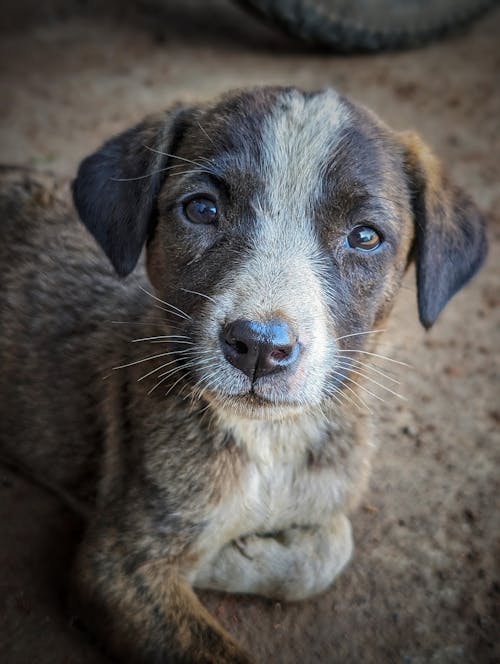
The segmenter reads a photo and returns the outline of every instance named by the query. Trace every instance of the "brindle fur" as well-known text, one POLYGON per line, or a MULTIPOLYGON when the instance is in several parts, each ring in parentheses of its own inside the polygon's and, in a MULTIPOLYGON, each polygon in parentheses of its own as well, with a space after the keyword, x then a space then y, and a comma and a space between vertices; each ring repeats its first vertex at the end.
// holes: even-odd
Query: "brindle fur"
POLYGON ((436 160, 415 135, 394 133, 367 111, 331 91, 310 94, 291 89, 267 88, 234 93, 208 106, 171 109, 114 138, 82 163, 72 190, 83 224, 52 178, 4 169, 1 176, 0 409, 2 453, 50 484, 79 497, 92 513, 74 568, 74 598, 80 615, 113 655, 123 662, 241 663, 251 661, 198 602, 192 586, 256 593, 283 599, 301 599, 326 589, 349 560, 352 544, 348 513, 355 507, 367 479, 373 446, 370 419, 360 404, 364 379, 343 350, 375 351, 378 335, 342 336, 379 328, 389 313, 409 261, 416 259, 421 321, 429 327, 447 301, 477 270, 486 252, 482 219, 470 201, 446 181, 436 160), (304 345, 297 371, 260 378, 249 393, 250 381, 221 357, 218 336, 221 324, 239 318, 284 318, 304 345), (193 226, 183 217, 180 199, 194 192, 216 195, 221 212, 217 226, 193 226), (371 255, 348 249, 344 239, 353 225, 376 224, 386 238, 382 249, 371 255), (130 341, 161 335, 186 335, 162 343, 130 341), (175 371, 152 391, 165 364, 175 371))

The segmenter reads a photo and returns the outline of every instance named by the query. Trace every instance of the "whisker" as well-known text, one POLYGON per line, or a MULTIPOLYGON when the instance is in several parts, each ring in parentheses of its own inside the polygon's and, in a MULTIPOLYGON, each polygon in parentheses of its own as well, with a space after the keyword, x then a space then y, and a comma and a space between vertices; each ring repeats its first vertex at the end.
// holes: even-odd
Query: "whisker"
POLYGON ((191 345, 195 346, 196 344, 195 343, 191 341, 175 340, 154 340, 149 342, 152 345, 156 344, 177 343, 187 345, 191 345))
POLYGON ((147 393, 147 395, 149 395, 158 387, 167 380, 171 375, 175 375, 176 372, 182 371, 183 367, 181 366, 177 366, 163 374, 159 374, 158 378, 162 379, 154 385, 147 393))
POLYGON ((130 340, 131 343, 135 343, 144 341, 148 341, 162 339, 170 340, 173 339, 173 340, 178 339, 188 339, 190 338, 186 335, 161 335, 157 336, 143 338, 139 338, 130 340))
POLYGON ((128 182, 140 180, 148 178, 159 173, 167 171, 176 167, 174 166, 168 166, 170 167, 165 167, 140 176, 128 178, 120 178, 110 177, 109 180, 116 182, 128 182))
MULTIPOLYGON (((165 301, 153 294, 146 290, 143 286, 138 283, 138 287, 145 293, 151 297, 155 300, 168 307, 174 310, 174 311, 165 310, 169 313, 177 312, 180 316, 186 319, 193 320, 187 313, 175 306, 165 301)), ((163 307, 158 307, 161 309, 163 307)))
POLYGON ((349 357, 347 358, 340 358, 345 362, 364 369, 373 371, 374 372, 388 380, 389 380, 396 384, 400 385, 401 381, 398 380, 370 364, 349 357))
POLYGON ((213 158, 211 159, 203 156, 199 156, 197 157, 198 161, 207 163, 210 167, 214 167, 214 160, 213 158))
MULTIPOLYGON (((149 321, 107 321, 112 324, 116 324, 137 325, 147 325, 151 327, 153 323, 158 324, 163 324, 166 322, 164 318, 160 318, 156 319, 152 319, 149 321)), ((176 320, 175 323, 179 323, 176 320)))
POLYGON ((386 386, 377 381, 363 372, 356 370, 352 369, 349 365, 339 363, 335 366, 339 366, 341 368, 348 369, 350 372, 358 375, 390 393, 395 396, 403 400, 407 400, 407 398, 401 394, 397 393, 386 386))
MULTIPOLYGON (((212 367, 217 367, 218 363, 217 358, 210 357, 204 359, 203 362, 197 362, 194 366, 200 367, 205 369, 206 370, 212 367)), ((203 376, 197 381, 198 382, 203 379, 203 376)))
MULTIPOLYGON (((353 394, 356 399, 360 401, 363 406, 367 409, 370 414, 373 414, 373 412, 366 402, 349 386, 345 384, 342 379, 341 383, 343 387, 353 394)), ((334 373, 338 375, 343 379, 345 378, 344 377, 342 373, 333 371, 332 373, 334 373)), ((353 398, 349 398, 352 403, 357 403, 351 399, 353 398)), ((357 405, 359 409, 359 404, 357 404, 357 405)), ((338 391, 338 388, 334 388, 337 389, 338 391)))
MULTIPOLYGON (((189 353, 197 356, 201 356, 209 354, 213 354, 214 351, 211 348, 199 350, 197 347, 189 349, 184 349, 184 351, 187 355, 188 351, 189 353)), ((160 343, 158 342, 151 342, 154 343, 160 343)), ((196 346, 196 344, 192 345, 196 346)))
POLYGON ((217 379, 220 374, 220 368, 219 370, 211 374, 209 374, 203 377, 203 379, 205 382, 205 391, 207 391, 217 386, 217 379), (206 382, 207 377, 208 378, 209 378, 208 382, 206 382))
POLYGON ((205 298, 211 302, 215 304, 217 302, 213 298, 207 295, 200 292, 188 289, 182 288, 181 289, 182 291, 200 296, 205 298))
MULTIPOLYGON (((184 400, 189 399, 191 400, 193 407, 197 400, 202 398, 206 390, 199 385, 199 381, 197 381, 184 398, 184 400)), ((208 405, 203 409, 208 408, 210 404, 206 404, 208 405)))
POLYGON ((179 317, 185 320, 192 320, 191 316, 174 305, 169 302, 166 302, 152 293, 148 291, 139 283, 137 283, 138 287, 147 295, 157 301, 169 308, 169 310, 154 304, 154 306, 161 310, 179 317))
MULTIPOLYGON (((207 378, 215 376, 220 373, 221 373, 221 367, 219 366, 215 372, 206 372, 201 376, 197 382, 197 384, 202 384, 207 378)), ((217 366, 217 363, 214 364, 217 366)))
POLYGON ((414 368, 411 365, 405 362, 396 360, 379 354, 367 351, 362 350, 350 349, 340 349, 335 352, 340 353, 359 353, 372 356, 400 365, 410 368, 414 368))
MULTIPOLYGON (((192 360, 186 363, 179 365, 179 370, 187 370, 193 367, 206 367, 209 363, 213 363, 211 358, 206 358, 201 362, 196 359, 192 359, 192 360)), ((172 369, 163 374, 159 374, 158 377, 166 376, 175 371, 176 370, 172 369)))
POLYGON ((176 373, 180 371, 184 371, 188 370, 193 367, 205 367, 211 363, 214 365, 216 364, 212 358, 208 358, 201 360, 195 358, 188 362, 179 366, 173 368, 162 374, 157 375, 159 376, 157 377, 162 379, 152 388, 148 391, 148 395, 152 393, 156 388, 164 382, 170 377, 176 373))
POLYGON ((176 312, 168 309, 158 304, 154 303, 153 306, 158 309, 172 315, 174 315, 182 319, 183 320, 189 320, 184 316, 183 316, 176 312))
MULTIPOLYGON (((376 399, 384 403, 386 403, 384 399, 378 395, 372 392, 367 388, 353 379, 347 376, 344 376, 341 372, 337 372, 333 371, 332 373, 336 374, 344 378, 343 379, 342 381, 347 380, 366 392, 371 396, 376 399)), ((344 386, 347 387, 345 384, 344 382, 344 386)))
MULTIPOLYGON (((197 411, 198 415, 203 417, 208 409, 209 409, 211 405, 208 401, 205 406, 197 411)), ((188 393, 184 398, 185 401, 185 399, 190 397, 190 393, 188 393)), ((195 408, 196 404, 193 402, 191 405, 192 408, 195 408)))
MULTIPOLYGON (((340 394, 342 397, 342 393, 338 388, 334 387, 333 386, 333 391, 332 391, 328 393, 328 397, 333 397, 340 405, 344 405, 343 404, 340 397, 336 395, 340 394)), ((321 412, 326 422, 328 419, 325 413, 321 410, 321 412)))
POLYGON ((212 144, 215 148, 215 143, 213 140, 202 126, 199 121, 196 121, 200 129, 212 144))
POLYGON ((182 375, 181 375, 179 379, 175 381, 175 382, 169 389, 165 395, 166 398, 175 387, 182 379, 186 379, 186 376, 182 375))
POLYGON ((155 368, 144 375, 137 379, 137 382, 140 382, 144 380, 155 373, 162 370, 163 369, 168 366, 174 364, 178 362, 178 359, 174 359, 170 361, 161 365, 161 366, 155 368))
POLYGON ((171 153, 167 153, 157 149, 153 148, 150 146, 144 145, 143 147, 148 150, 154 153, 171 158, 179 160, 203 168, 203 164, 171 153))
POLYGON ((385 332, 386 328, 383 329, 373 330, 363 332, 347 334, 339 337, 335 338, 335 341, 339 341, 346 338, 357 336, 366 335, 385 332))
POLYGON ((172 178, 174 176, 188 175, 190 174, 207 173, 213 176, 213 173, 209 170, 201 167, 197 169, 193 169, 182 171, 178 171, 172 174, 172 178))
POLYGON ((158 354, 144 358, 125 364, 114 367, 113 366, 113 370, 116 370, 129 367, 143 362, 170 355, 178 354, 181 355, 187 351, 175 350, 163 353, 158 354))
MULTIPOLYGON (((165 339, 158 341, 150 341, 148 342, 152 344, 175 344, 190 345, 194 347, 195 343, 189 340, 179 339, 165 339)), ((129 342, 134 343, 144 342, 148 341, 147 339, 136 339, 129 342)))

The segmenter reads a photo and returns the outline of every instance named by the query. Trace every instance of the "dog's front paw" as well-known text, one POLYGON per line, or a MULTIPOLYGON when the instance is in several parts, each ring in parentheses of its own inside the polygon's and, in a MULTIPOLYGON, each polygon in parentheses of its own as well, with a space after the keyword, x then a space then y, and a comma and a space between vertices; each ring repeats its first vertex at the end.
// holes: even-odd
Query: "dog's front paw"
POLYGON ((324 591, 348 562, 352 551, 352 534, 349 520, 343 515, 336 515, 327 525, 304 528, 290 528, 271 535, 262 536, 255 534, 238 538, 227 545, 211 560, 199 570, 195 580, 195 586, 231 592, 257 594, 273 598, 292 601, 303 599, 324 591))

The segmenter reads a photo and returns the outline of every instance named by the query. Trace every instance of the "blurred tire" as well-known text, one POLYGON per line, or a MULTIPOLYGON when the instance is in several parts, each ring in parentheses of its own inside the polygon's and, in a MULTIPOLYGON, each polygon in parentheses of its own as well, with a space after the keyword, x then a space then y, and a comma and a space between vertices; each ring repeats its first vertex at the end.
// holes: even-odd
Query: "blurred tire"
POLYGON ((316 45, 339 51, 373 51, 414 47, 445 35, 454 29, 462 27, 491 7, 498 4, 498 0, 238 0, 239 4, 256 12, 270 22, 280 25, 290 34, 316 45))

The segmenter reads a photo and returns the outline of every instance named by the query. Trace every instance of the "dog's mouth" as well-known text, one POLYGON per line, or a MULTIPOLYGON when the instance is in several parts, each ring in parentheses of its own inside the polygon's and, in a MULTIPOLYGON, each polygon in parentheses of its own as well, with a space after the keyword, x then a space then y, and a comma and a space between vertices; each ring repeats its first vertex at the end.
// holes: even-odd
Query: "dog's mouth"
POLYGON ((288 400, 278 400, 259 395, 255 391, 251 390, 246 393, 235 395, 208 393, 205 394, 204 398, 212 407, 215 411, 226 412, 250 419, 267 420, 282 419, 296 414, 302 411, 304 407, 303 404, 288 400))
POLYGON ((286 400, 282 399, 271 398, 265 395, 259 393, 252 387, 247 393, 237 396, 236 400, 243 404, 247 404, 254 408, 261 408, 266 409, 290 407, 290 408, 297 407, 299 404, 289 399, 286 400))
POLYGON ((348 373, 347 363, 345 361, 340 365, 335 364, 329 372, 325 367, 314 366, 307 368, 300 365, 292 372, 285 372, 251 380, 222 361, 216 369, 221 379, 215 383, 208 379, 206 388, 198 392, 199 398, 211 405, 212 409, 236 414, 247 418, 268 420, 292 417, 312 408, 318 407, 331 398, 338 401, 341 387, 348 373))
POLYGON ((252 381, 238 374, 234 370, 224 367, 224 376, 217 385, 212 385, 199 392, 199 397, 211 405, 213 409, 227 412, 254 419, 274 419, 289 416, 297 413, 304 409, 307 405, 303 392, 296 394, 292 386, 290 377, 282 376, 259 378, 252 381))

